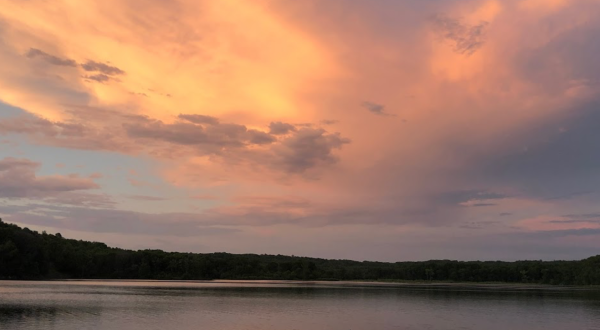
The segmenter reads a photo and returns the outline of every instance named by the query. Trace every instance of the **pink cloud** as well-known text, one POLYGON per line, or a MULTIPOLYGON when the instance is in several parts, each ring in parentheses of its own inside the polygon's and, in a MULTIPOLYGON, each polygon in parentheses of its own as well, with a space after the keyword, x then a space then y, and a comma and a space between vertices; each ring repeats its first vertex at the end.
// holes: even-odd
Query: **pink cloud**
POLYGON ((553 231, 568 230, 591 229, 600 229, 600 221, 596 220, 596 221, 587 220, 583 219, 575 220, 568 217, 554 216, 538 216, 532 218, 524 219, 517 222, 516 226, 527 230, 536 231, 553 231))

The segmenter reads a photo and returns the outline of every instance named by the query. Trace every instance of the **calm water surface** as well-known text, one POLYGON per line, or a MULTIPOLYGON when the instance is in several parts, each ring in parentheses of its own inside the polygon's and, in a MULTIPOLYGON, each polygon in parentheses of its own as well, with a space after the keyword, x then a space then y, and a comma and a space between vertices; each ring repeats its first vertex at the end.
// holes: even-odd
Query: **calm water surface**
POLYGON ((600 297, 597 292, 566 290, 476 290, 464 288, 369 287, 340 283, 334 284, 277 282, 273 283, 216 282, 202 283, 160 282, 16 282, 0 281, 0 330, 56 329, 61 330, 104 329, 110 330, 195 329, 227 330, 232 329, 312 329, 345 330, 370 329, 422 329, 551 330, 600 330, 600 297))

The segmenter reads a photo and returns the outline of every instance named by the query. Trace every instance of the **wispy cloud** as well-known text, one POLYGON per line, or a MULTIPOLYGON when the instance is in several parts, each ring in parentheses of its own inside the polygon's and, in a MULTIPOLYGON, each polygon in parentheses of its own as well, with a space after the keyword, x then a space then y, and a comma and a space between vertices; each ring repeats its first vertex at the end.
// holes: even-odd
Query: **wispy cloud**
POLYGON ((40 58, 50 64, 60 66, 77 67, 77 62, 74 60, 66 58, 60 58, 56 56, 47 53, 41 50, 34 48, 30 48, 25 55, 29 58, 40 58))
POLYGON ((473 25, 466 24, 457 19, 448 17, 444 15, 437 15, 432 18, 434 30, 442 40, 452 42, 454 51, 460 54, 470 55, 474 53, 484 45, 486 34, 486 32, 489 22, 483 22, 473 25))
POLYGON ((100 73, 104 75, 112 76, 117 75, 122 75, 126 73, 124 71, 114 66, 104 63, 89 60, 80 66, 86 71, 91 72, 96 72, 100 73))
POLYGON ((384 116, 396 116, 393 114, 391 114, 385 111, 385 106, 383 105, 367 101, 365 101, 361 103, 362 108, 363 107, 372 113, 377 115, 384 116))

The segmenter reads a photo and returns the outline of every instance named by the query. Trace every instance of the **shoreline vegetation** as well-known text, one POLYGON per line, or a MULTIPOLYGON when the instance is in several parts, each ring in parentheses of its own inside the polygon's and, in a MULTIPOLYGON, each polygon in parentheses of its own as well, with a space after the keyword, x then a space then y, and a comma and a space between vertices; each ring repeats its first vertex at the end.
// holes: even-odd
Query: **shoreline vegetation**
POLYGON ((600 255, 578 261, 517 261, 513 262, 436 260, 417 262, 380 262, 337 260, 277 255, 213 253, 202 254, 192 253, 166 252, 159 250, 143 250, 135 251, 109 247, 103 243, 62 238, 61 234, 41 233, 3 222, 0 218, 0 280, 138 280, 197 281, 216 280, 271 281, 284 280, 304 283, 317 282, 345 282, 363 285, 426 287, 465 287, 482 289, 489 288, 546 288, 554 286, 573 288, 584 286, 591 288, 600 285, 600 255))

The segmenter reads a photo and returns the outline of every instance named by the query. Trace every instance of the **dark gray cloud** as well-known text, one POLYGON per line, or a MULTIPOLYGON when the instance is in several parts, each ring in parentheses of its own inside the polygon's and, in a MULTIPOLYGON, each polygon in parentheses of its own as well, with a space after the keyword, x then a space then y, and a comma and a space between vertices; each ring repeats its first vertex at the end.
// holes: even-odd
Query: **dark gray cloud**
POLYGON ((280 122, 271 122, 269 126, 270 131, 269 132, 270 134, 277 135, 284 135, 294 131, 296 131, 296 127, 294 125, 286 123, 280 122))
POLYGON ((109 76, 105 74, 96 74, 92 75, 86 75, 82 77, 89 80, 91 80, 102 83, 112 80, 113 79, 109 76))
POLYGON ((586 196, 592 194, 596 193, 594 192, 596 191, 585 191, 571 192, 552 197, 551 197, 544 199, 548 201, 557 200, 567 200, 577 198, 582 196, 586 196))
POLYGON ((82 78, 88 81, 94 81, 100 83, 107 83, 111 81, 116 80, 115 76, 126 74, 124 71, 118 68, 104 63, 88 60, 86 63, 78 64, 75 60, 66 58, 61 58, 47 53, 37 48, 29 48, 31 49, 24 55, 29 58, 39 58, 50 64, 58 66, 76 67, 80 66, 84 70, 93 74, 82 75, 82 78))
POLYGON ((105 150, 126 153, 148 152, 158 157, 175 158, 193 153, 201 155, 217 155, 225 162, 230 161, 234 163, 248 162, 292 173, 301 173, 312 168, 334 164, 338 161, 335 151, 351 141, 336 133, 329 133, 323 129, 307 128, 295 129, 284 135, 276 135, 254 129, 249 129, 244 125, 229 123, 222 123, 215 117, 181 114, 177 122, 167 123, 140 115, 119 113, 109 110, 87 107, 70 107, 68 111, 72 119, 68 122, 54 122, 31 115, 0 119, 0 135, 13 133, 24 134, 42 144, 86 150, 105 150))
POLYGON ((576 219, 580 220, 599 219, 600 219, 600 211, 599 213, 595 213, 577 214, 573 214, 563 215, 563 217, 568 218, 576 219))
MULTIPOLYGON (((86 75, 82 77, 85 79, 103 83, 115 79, 111 76, 122 75, 126 73, 124 71, 114 66, 99 62, 88 60, 87 62, 80 65, 85 71, 92 72, 97 72, 96 74, 86 75)), ((76 67, 79 65, 75 60, 67 58, 61 58, 47 53, 37 48, 30 48, 25 56, 29 58, 39 58, 52 65, 61 66, 76 67)))
POLYGON ((471 207, 482 207, 495 206, 499 204, 491 203, 474 203, 476 204, 472 204, 471 207))
MULTIPOLYGON (((287 172, 300 173, 319 165, 332 164, 337 161, 337 157, 333 154, 333 150, 339 148, 350 141, 337 134, 331 134, 321 129, 304 128, 299 130, 294 130, 292 135, 287 136, 281 140, 277 139, 276 135, 252 129, 247 129, 245 125, 216 123, 205 127, 200 125, 184 122, 179 122, 172 124, 165 124, 160 121, 148 120, 141 124, 126 124, 125 128, 130 137, 155 140, 187 146, 197 146, 202 147, 203 152, 221 154, 225 149, 244 148, 249 145, 260 145, 275 144, 272 148, 275 159, 271 164, 275 166, 283 166, 287 172)), ((185 120, 196 120, 199 118, 183 116, 185 120)), ((249 157, 269 157, 257 154, 249 157)), ((199 117, 200 122, 205 122, 205 118, 199 117)), ((281 127, 277 124, 276 130, 281 127)))
MULTIPOLYGON (((432 197, 433 201, 440 204, 457 205, 471 201, 481 201, 498 200, 507 198, 510 196, 503 194, 497 193, 485 190, 460 190, 454 191, 445 192, 437 194, 432 197)), ((490 206, 488 205, 480 205, 483 206, 490 206)), ((488 204, 487 202, 482 204, 488 204)))
POLYGON ((272 135, 265 132, 260 131, 252 129, 247 132, 249 137, 248 141, 252 144, 261 145, 269 144, 273 143, 278 140, 272 135))
POLYGON ((55 122, 54 125, 60 130, 60 134, 67 137, 82 137, 86 135, 87 128, 82 124, 77 123, 55 122))
POLYGON ((44 176, 38 177, 35 173, 41 165, 28 159, 5 158, 0 161, 0 198, 54 198, 65 197, 59 195, 63 193, 87 190, 99 188, 97 184, 89 178, 80 177, 76 175, 62 176, 57 175, 53 176, 44 176))
POLYGON ((161 141, 178 145, 196 147, 203 153, 222 154, 227 150, 236 149, 243 149, 250 145, 263 145, 274 144, 271 149, 262 153, 246 154, 249 158, 259 162, 266 162, 277 168, 282 168, 289 173, 301 173, 320 165, 330 165, 336 163, 338 159, 334 154, 333 150, 338 149, 351 141, 342 137, 337 133, 331 134, 322 129, 303 128, 280 140, 275 135, 252 129, 247 129, 245 125, 217 123, 206 127, 186 122, 178 122, 171 124, 166 124, 160 121, 147 120, 142 123, 124 125, 129 137, 161 141))
POLYGON ((332 164, 338 161, 332 150, 336 149, 341 149, 344 144, 350 143, 349 139, 341 137, 339 133, 328 134, 324 129, 303 128, 293 135, 286 139, 274 150, 280 162, 289 172, 300 173, 317 166, 320 164, 332 164))
POLYGON ((457 19, 448 17, 444 15, 437 15, 432 18, 433 28, 441 39, 449 41, 453 44, 454 51, 460 54, 471 55, 484 45, 486 31, 488 24, 487 22, 482 22, 476 25, 471 26, 463 23, 457 19))
POLYGON ((511 185, 519 188, 526 194, 545 199, 568 199, 577 197, 598 198, 593 193, 600 185, 600 150, 596 144, 600 139, 600 102, 593 102, 582 107, 569 108, 569 116, 545 122, 537 127, 521 132, 514 132, 512 140, 506 142, 511 148, 506 148, 503 153, 489 154, 487 158, 475 163, 479 168, 472 172, 482 180, 511 185))
MULTIPOLYGON (((534 123, 515 129, 504 135, 497 136, 492 146, 483 142, 475 144, 466 140, 456 144, 450 143, 444 147, 468 164, 458 171, 444 175, 455 177, 458 181, 486 187, 510 187, 524 197, 566 204, 576 200, 599 201, 600 194, 596 193, 600 184, 600 151, 597 146, 600 136, 600 98, 598 94, 600 78, 600 62, 594 57, 600 50, 600 25, 593 21, 583 24, 577 24, 551 34, 549 40, 515 49, 514 70, 523 79, 540 89, 541 95, 577 95, 569 98, 569 104, 546 114, 538 114, 534 123)), ((553 16, 540 21, 541 26, 553 26, 558 18, 553 16)))
POLYGON ((596 223, 600 224, 600 219, 588 219, 586 220, 582 219, 576 220, 578 219, 573 219, 571 220, 552 220, 547 222, 547 223, 558 224, 572 224, 591 223, 596 223))
MULTIPOLYGON (((212 146, 218 148, 240 148, 248 144, 263 144, 268 141, 268 137, 260 135, 257 130, 249 132, 245 125, 233 124, 222 124, 212 125, 205 127, 191 123, 181 122, 170 124, 166 124, 161 121, 153 120, 149 120, 139 123, 123 124, 129 137, 161 141, 186 146, 212 146)), ((218 149, 209 148, 210 153, 217 152, 218 149)))
POLYGON ((361 103, 362 106, 372 113, 377 115, 384 116, 395 116, 392 114, 390 114, 385 111, 385 106, 383 105, 367 101, 365 101, 361 103))
POLYGON ((85 63, 81 64, 81 66, 85 71, 92 72, 98 72, 105 75, 111 76, 118 75, 122 75, 126 73, 122 70, 114 66, 109 65, 104 63, 98 62, 91 60, 89 60, 85 63))
POLYGON ((154 140, 158 140, 181 145, 214 144, 224 145, 227 141, 210 140, 206 133, 204 127, 192 124, 185 123, 165 124, 161 121, 149 121, 148 122, 138 123, 130 123, 124 124, 125 130, 130 137, 154 140))
POLYGON ((219 123, 219 119, 215 117, 203 115, 191 114, 181 114, 177 117, 179 118, 190 122, 196 124, 218 125, 219 123))
POLYGON ((77 62, 74 60, 66 58, 60 58, 56 56, 47 53, 41 50, 34 48, 30 48, 25 56, 29 58, 40 58, 50 64, 60 66, 77 67, 77 62))

